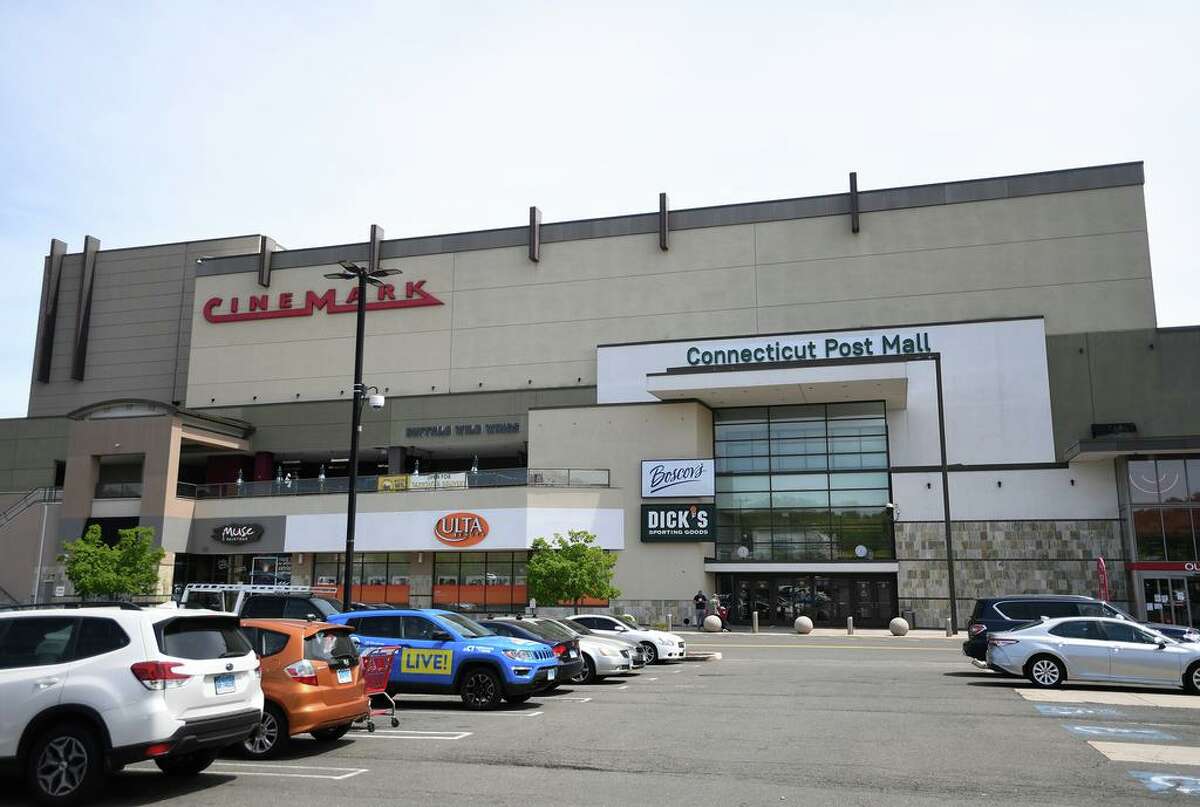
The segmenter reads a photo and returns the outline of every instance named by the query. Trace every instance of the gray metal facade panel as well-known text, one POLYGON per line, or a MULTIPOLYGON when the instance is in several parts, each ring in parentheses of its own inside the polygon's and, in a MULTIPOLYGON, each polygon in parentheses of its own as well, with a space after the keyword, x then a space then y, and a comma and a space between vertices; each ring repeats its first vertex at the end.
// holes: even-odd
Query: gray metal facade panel
MULTIPOLYGON (((1144 184, 1144 170, 1141 162, 1129 163, 914 186, 859 191, 860 213, 911 208, 1144 184)), ((676 230, 735 225, 849 214, 851 205, 849 192, 791 199, 736 204, 671 211, 671 228, 676 230)), ((529 244, 529 230, 527 226, 393 240, 383 243, 383 257, 388 258, 522 246, 529 244)), ((641 213, 621 216, 541 224, 542 243, 653 233, 658 231, 658 213, 641 213)), ((335 263, 339 260, 361 261, 367 258, 367 243, 326 246, 280 252, 272 257, 273 268, 292 268, 335 263)), ((250 254, 208 260, 195 273, 206 276, 258 271, 258 254, 250 254)))
POLYGON ((96 261, 100 244, 99 240, 89 235, 84 240, 83 263, 81 282, 81 292, 78 300, 71 370, 71 378, 80 381, 84 380, 91 316, 92 293, 94 286, 96 261))
POLYGON ((39 313, 39 322, 35 352, 35 381, 42 383, 49 382, 51 374, 62 273, 63 259, 66 253, 67 243, 57 239, 52 239, 50 251, 45 263, 41 305, 39 313))

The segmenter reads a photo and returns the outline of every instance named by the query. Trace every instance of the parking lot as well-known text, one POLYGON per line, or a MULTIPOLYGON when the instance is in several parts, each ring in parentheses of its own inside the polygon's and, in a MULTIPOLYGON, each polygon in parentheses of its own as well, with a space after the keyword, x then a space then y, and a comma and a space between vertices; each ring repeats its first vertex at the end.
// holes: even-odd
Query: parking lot
POLYGON ((467 713, 457 699, 405 695, 399 730, 382 721, 375 735, 357 731, 320 752, 317 744, 301 738, 284 758, 256 764, 225 756, 204 774, 186 781, 169 780, 151 766, 133 766, 111 780, 103 804, 248 805, 343 804, 583 804, 718 804, 959 805, 971 802, 1019 805, 1122 805, 1163 802, 1200 803, 1200 698, 1163 691, 1078 685, 1052 692, 1032 691, 1024 682, 973 669, 960 654, 957 641, 941 638, 832 637, 734 634, 688 637, 692 650, 721 650, 723 660, 654 666, 633 677, 609 679, 591 687, 573 687, 495 712, 467 713))

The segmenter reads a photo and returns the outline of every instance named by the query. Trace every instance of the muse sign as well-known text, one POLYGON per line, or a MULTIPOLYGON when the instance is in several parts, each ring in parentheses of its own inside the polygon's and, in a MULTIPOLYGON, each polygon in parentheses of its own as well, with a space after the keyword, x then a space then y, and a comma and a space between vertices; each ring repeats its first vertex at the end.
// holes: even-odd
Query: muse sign
POLYGON ((643 498, 710 496, 714 495, 714 461, 710 459, 693 459, 691 460, 643 460, 641 464, 641 482, 643 498))

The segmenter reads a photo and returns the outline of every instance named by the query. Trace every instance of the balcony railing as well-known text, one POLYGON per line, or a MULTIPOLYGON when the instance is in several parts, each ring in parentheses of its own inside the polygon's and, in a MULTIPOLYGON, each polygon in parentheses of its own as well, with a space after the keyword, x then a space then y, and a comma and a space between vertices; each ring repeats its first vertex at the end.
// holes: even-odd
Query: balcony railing
MULTIPOLYGON (((358 493, 399 493, 435 490, 461 490, 477 488, 518 487, 608 487, 610 482, 609 469, 540 469, 514 468, 468 472, 365 476, 358 478, 357 489, 358 493)), ((180 481, 177 486, 177 497, 193 499, 336 494, 346 494, 349 489, 349 477, 328 477, 266 480, 197 485, 180 481)))
POLYGON ((96 485, 94 498, 99 499, 132 498, 142 498, 143 486, 142 482, 101 482, 96 485))

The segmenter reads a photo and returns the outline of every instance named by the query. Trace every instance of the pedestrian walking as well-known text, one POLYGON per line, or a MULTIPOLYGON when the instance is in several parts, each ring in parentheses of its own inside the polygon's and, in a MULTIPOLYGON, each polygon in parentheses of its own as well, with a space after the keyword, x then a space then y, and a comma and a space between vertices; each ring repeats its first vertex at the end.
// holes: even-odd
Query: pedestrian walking
POLYGON ((702 590, 698 590, 697 594, 692 598, 695 606, 696 620, 696 625, 698 629, 702 629, 704 620, 707 613, 708 599, 702 590))

